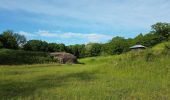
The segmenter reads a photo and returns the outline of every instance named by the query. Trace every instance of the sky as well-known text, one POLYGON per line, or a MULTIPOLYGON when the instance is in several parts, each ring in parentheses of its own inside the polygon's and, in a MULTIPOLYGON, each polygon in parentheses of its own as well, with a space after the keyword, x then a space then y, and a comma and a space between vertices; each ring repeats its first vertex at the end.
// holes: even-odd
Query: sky
POLYGON ((0 32, 2 32, 9 29, 13 31, 26 36, 28 40, 34 39, 43 40, 48 42, 61 43, 65 43, 66 45, 75 44, 82 44, 92 42, 97 42, 101 43, 109 41, 112 38, 116 36, 121 36, 127 38, 132 38, 141 33, 147 33, 152 29, 149 27, 157 22, 170 22, 170 0, 0 0, 0 32))

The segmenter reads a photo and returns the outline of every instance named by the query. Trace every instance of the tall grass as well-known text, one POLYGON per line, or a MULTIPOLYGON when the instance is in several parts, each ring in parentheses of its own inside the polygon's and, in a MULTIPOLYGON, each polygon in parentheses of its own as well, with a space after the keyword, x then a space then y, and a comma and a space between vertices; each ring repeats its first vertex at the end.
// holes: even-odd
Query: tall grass
POLYGON ((1 49, 0 50, 0 65, 7 65, 5 64, 10 65, 25 64, 31 64, 44 63, 55 62, 47 53, 41 52, 33 52, 29 51, 17 50, 1 49))
MULTIPOLYGON (((169 100, 170 98, 170 56, 165 56, 161 53, 158 55, 153 49, 153 52, 148 51, 136 52, 132 52, 120 55, 111 56, 103 57, 94 57, 82 59, 79 61, 86 64, 80 65, 69 65, 47 64, 34 65, 6 66, 0 66, 0 99, 5 99, 32 100, 68 100, 169 100), (151 53, 155 56, 153 60, 147 62, 146 58, 148 53, 151 53)), ((164 50, 163 48, 161 52, 164 50)))

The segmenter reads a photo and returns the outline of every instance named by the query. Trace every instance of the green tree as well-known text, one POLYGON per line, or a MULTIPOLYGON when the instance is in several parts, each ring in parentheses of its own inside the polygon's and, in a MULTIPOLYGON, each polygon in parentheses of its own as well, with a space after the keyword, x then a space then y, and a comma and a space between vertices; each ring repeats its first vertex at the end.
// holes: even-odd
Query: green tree
POLYGON ((18 46, 23 47, 23 46, 26 42, 27 41, 25 36, 23 35, 21 35, 17 33, 15 33, 14 36, 16 38, 17 44, 18 46))
POLYGON ((162 36, 166 38, 164 39, 168 39, 168 38, 170 35, 170 23, 164 23, 158 22, 160 23, 157 23, 153 25, 152 26, 152 30, 153 32, 162 36))
POLYGON ((135 45, 136 44, 140 44, 144 45, 144 40, 143 42, 144 36, 141 32, 140 34, 135 37, 134 40, 135 45))
POLYGON ((18 47, 17 41, 15 37, 14 38, 14 34, 13 31, 9 30, 5 31, 0 35, 0 40, 3 45, 4 48, 13 49, 17 49, 18 47))
POLYGON ((38 40, 29 40, 24 46, 24 50, 35 51, 40 51, 47 52, 48 50, 48 43, 44 41, 38 40))
POLYGON ((85 57, 85 45, 84 44, 82 45, 77 44, 75 45, 71 45, 67 47, 67 52, 68 52, 74 55, 78 58, 82 58, 85 57))
POLYGON ((65 45, 65 44, 62 43, 57 45, 59 45, 59 52, 66 52, 67 50, 67 49, 65 45))
POLYGON ((121 54, 121 53, 129 51, 129 49, 130 45, 129 45, 127 40, 122 37, 114 37, 110 42, 106 44, 105 49, 106 51, 107 49, 107 53, 112 55, 113 54, 121 54))
POLYGON ((163 40, 162 36, 159 35, 154 33, 149 33, 145 35, 144 34, 143 41, 143 45, 144 45, 148 47, 154 46, 155 45, 159 43, 163 40))
POLYGON ((51 52, 59 52, 60 50, 60 45, 55 43, 49 43, 48 46, 48 51, 51 52))
POLYGON ((102 45, 98 43, 90 43, 85 46, 86 50, 86 56, 92 57, 93 56, 98 56, 102 53, 101 52, 102 45))

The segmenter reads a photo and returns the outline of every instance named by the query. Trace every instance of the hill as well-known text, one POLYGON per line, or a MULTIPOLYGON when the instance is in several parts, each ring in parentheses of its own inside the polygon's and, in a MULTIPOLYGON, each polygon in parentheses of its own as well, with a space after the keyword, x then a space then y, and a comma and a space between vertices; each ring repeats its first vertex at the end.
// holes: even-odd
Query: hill
POLYGON ((125 54, 110 56, 94 57, 82 59, 78 60, 84 64, 69 65, 49 64, 31 65, 9 66, 0 66, 0 95, 1 99, 23 99, 28 100, 37 99, 35 100, 43 99, 50 100, 54 99, 65 100, 102 100, 106 99, 119 100, 137 100, 135 99, 144 100, 169 100, 170 98, 170 55, 168 47, 165 46, 168 42, 157 45, 151 49, 139 52, 129 52, 125 54))
POLYGON ((13 65, 26 64, 30 64, 45 63, 54 62, 52 58, 50 57, 48 53, 42 52, 25 51, 21 50, 16 50, 4 49, 0 49, 0 65, 13 65))

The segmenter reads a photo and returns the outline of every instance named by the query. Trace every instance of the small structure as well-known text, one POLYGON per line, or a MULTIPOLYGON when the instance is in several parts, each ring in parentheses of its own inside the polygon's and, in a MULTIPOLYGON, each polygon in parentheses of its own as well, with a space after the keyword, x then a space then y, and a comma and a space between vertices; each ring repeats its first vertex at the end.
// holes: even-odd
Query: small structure
POLYGON ((69 53, 63 52, 53 52, 55 53, 50 53, 51 56, 55 58, 53 59, 57 59, 59 62, 59 63, 63 64, 68 63, 77 63, 77 57, 69 53))
POLYGON ((132 50, 141 50, 146 49, 146 47, 142 45, 135 45, 129 48, 132 50))

